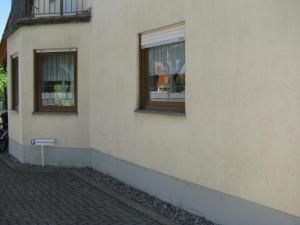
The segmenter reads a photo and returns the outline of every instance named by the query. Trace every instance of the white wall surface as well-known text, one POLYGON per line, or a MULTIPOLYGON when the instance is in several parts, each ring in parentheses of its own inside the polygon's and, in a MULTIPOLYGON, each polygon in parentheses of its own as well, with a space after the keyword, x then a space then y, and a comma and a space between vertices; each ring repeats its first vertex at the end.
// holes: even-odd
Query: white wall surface
POLYGON ((20 40, 19 52, 20 58, 20 74, 22 81, 20 84, 21 99, 20 106, 20 113, 18 116, 15 112, 10 113, 10 136, 20 144, 29 145, 32 138, 41 138, 45 137, 54 138, 58 147, 67 147, 80 148, 89 146, 89 63, 88 33, 89 27, 89 23, 81 23, 79 24, 66 24, 51 26, 22 27, 8 39, 8 51, 16 46, 15 39, 20 40), (42 50, 65 49, 68 48, 78 48, 78 115, 51 115, 47 114, 33 115, 34 109, 34 50, 42 50), (21 118, 21 126, 15 127, 15 122, 21 118), (19 130, 23 131, 21 139, 17 134, 19 130))
MULTIPOLYGON (((20 143, 22 143, 23 135, 23 123, 22 125, 23 117, 23 109, 21 106, 23 101, 23 97, 20 93, 22 93, 22 89, 23 85, 20 84, 24 74, 22 71, 23 71, 24 66, 23 62, 19 60, 18 65, 19 65, 19 111, 10 111, 9 116, 9 136, 15 140, 20 143)), ((22 46, 21 39, 21 34, 20 30, 19 30, 14 33, 16 34, 12 36, 8 39, 8 43, 7 52, 8 53, 7 60, 7 68, 8 74, 11 74, 12 67, 11 62, 12 57, 19 57, 19 59, 22 57, 21 46, 22 46)), ((12 109, 12 102, 11 98, 12 88, 11 84, 12 84, 11 80, 12 80, 11 76, 8 76, 8 86, 7 90, 8 96, 8 110, 12 109)))
POLYGON ((60 147, 89 147, 147 168, 223 192, 295 215, 300 217, 300 141, 299 137, 300 131, 300 1, 294 0, 230 0, 226 1, 212 0, 101 0, 93 2, 93 18, 90 24, 72 24, 28 27, 22 28, 8 39, 9 55, 16 48, 25 59, 21 64, 23 78, 22 93, 21 125, 17 126, 19 119, 10 112, 11 134, 18 142, 21 134, 23 144, 27 145, 29 139, 36 136, 52 136, 56 138, 60 147), (140 114, 134 112, 138 105, 138 33, 179 22, 186 21, 186 117, 179 117, 149 114, 140 114), (61 47, 79 47, 79 116, 42 116, 32 115, 33 105, 33 48, 58 48, 61 47))

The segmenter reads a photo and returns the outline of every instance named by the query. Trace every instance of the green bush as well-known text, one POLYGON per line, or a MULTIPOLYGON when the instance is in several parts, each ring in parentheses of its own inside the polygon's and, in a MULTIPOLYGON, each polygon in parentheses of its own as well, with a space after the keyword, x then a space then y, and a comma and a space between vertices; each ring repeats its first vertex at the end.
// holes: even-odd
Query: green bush
POLYGON ((1 68, 0 66, 0 101, 3 101, 4 99, 4 90, 6 89, 7 85, 7 73, 2 66, 1 68))

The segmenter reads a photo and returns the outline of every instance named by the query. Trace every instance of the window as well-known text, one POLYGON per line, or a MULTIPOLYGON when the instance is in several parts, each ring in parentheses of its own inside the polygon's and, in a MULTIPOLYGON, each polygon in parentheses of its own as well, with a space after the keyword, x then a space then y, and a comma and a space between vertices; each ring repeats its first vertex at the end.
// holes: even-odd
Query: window
POLYGON ((35 90, 35 110, 38 112, 59 112, 72 113, 77 112, 77 52, 55 52, 41 53, 37 52, 35 57, 36 65, 35 90))
POLYGON ((143 109, 158 110, 168 110, 181 112, 185 112, 185 31, 184 24, 180 24, 156 31, 148 32, 141 34, 141 45, 140 62, 141 66, 140 87, 140 107, 143 109))
POLYGON ((11 74, 12 74, 11 79, 11 109, 17 111, 19 108, 19 68, 18 57, 14 57, 13 59, 12 57, 11 64, 12 71, 11 74))

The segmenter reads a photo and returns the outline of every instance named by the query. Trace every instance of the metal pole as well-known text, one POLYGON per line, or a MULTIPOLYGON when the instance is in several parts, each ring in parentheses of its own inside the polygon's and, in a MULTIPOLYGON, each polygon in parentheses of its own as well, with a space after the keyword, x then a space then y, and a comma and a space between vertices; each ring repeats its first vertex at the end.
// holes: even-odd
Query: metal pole
POLYGON ((44 146, 42 144, 41 148, 42 154, 42 168, 44 168, 44 146))

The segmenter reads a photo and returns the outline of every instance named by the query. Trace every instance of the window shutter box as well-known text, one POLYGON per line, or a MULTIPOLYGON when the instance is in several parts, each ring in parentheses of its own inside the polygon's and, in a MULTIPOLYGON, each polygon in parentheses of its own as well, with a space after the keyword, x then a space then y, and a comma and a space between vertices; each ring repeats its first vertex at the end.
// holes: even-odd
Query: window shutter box
POLYGON ((162 45, 185 41, 185 25, 183 24, 179 24, 164 28, 163 28, 148 32, 142 33, 141 41, 141 45, 142 49, 145 49, 154 47, 162 45))

